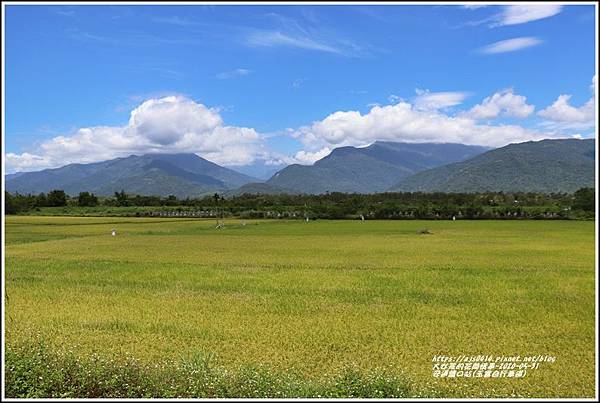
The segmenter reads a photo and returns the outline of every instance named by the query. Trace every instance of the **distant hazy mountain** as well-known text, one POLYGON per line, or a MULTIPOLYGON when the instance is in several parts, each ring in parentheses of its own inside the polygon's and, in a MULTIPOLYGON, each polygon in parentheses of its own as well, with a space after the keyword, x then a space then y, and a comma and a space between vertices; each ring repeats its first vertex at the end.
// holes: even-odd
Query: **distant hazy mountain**
POLYGON ((485 147, 443 143, 419 143, 415 144, 378 141, 365 148, 346 147, 336 148, 327 156, 310 166, 294 164, 287 167, 277 173, 266 182, 271 185, 286 189, 292 189, 299 192, 316 194, 335 191, 350 193, 370 193, 384 191, 404 178, 417 172, 449 163, 464 160, 487 150, 485 147))
POLYGON ((179 197, 198 196, 209 192, 226 190, 236 188, 250 182, 256 182, 256 179, 218 165, 193 154, 149 154, 141 156, 132 156, 91 164, 72 164, 59 168, 6 176, 6 188, 9 192, 32 193, 47 192, 53 189, 62 189, 70 195, 75 195, 82 191, 89 191, 99 195, 110 195, 122 189, 131 194, 154 195, 175 195, 179 197))
POLYGON ((456 192, 509 191, 554 192, 572 192, 582 187, 595 186, 595 140, 563 139, 559 140, 546 140, 513 144, 487 152, 467 160, 424 171, 404 179, 390 189, 391 191, 456 192))
POLYGON ((23 172, 16 172, 18 173, 6 174, 5 176, 5 180, 7 180, 12 179, 24 174, 23 172))
POLYGON ((286 167, 286 164, 275 165, 267 164, 265 160, 258 160, 253 163, 249 165, 229 167, 230 168, 245 175, 256 178, 263 182, 267 180, 280 170, 286 167))

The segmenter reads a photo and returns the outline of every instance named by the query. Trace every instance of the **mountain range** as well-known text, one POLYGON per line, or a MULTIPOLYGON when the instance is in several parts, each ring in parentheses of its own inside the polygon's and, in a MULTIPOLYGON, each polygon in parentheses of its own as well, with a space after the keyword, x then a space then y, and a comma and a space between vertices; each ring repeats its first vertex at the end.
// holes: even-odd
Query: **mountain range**
POLYGON ((277 173, 267 181, 267 184, 280 188, 295 190, 302 193, 311 193, 316 194, 328 192, 363 193, 372 193, 385 191, 402 179, 420 171, 454 162, 461 161, 486 151, 485 147, 445 143, 400 143, 378 141, 365 148, 347 147, 335 148, 330 154, 310 166, 294 164, 287 167, 277 173))
POLYGON ((490 191, 514 191, 547 193, 558 192, 573 192, 582 187, 595 187, 595 139, 559 139, 552 140, 532 141, 510 145, 489 151, 465 161, 454 163, 423 171, 404 179, 389 191, 470 193, 490 191))
POLYGON ((367 193, 391 191, 452 192, 507 191, 570 192, 595 184, 595 140, 559 139, 513 144, 493 150, 479 146, 444 143, 399 143, 378 141, 367 147, 340 147, 312 165, 291 165, 279 171, 265 182, 208 161, 194 154, 151 154, 121 158, 90 164, 70 164, 60 168, 5 175, 6 191, 37 194, 59 188, 71 195, 86 191, 105 196, 121 190, 131 194, 195 197, 217 192, 231 196, 245 193, 258 194, 306 193, 315 194, 328 192, 367 193))
POLYGON ((67 194, 76 195, 82 191, 88 191, 100 195, 112 195, 116 192, 123 190, 131 194, 154 195, 174 195, 178 197, 192 197, 214 192, 219 192, 239 187, 247 183, 258 181, 256 179, 218 165, 193 154, 148 154, 140 156, 132 155, 128 157, 88 164, 70 164, 60 168, 18 174, 6 177, 6 190, 11 192, 28 193, 48 192, 53 189, 63 189, 67 194))

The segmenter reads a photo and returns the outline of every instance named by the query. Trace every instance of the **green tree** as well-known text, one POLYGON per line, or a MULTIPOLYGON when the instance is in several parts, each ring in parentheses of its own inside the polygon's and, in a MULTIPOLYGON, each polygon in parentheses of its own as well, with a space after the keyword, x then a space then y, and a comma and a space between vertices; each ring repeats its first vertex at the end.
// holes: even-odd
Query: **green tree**
POLYGON ((5 214, 17 214, 18 210, 18 206, 16 202, 15 197, 10 194, 10 193, 5 191, 5 214))
POLYGON ((48 202, 46 194, 42 192, 36 197, 35 204, 36 207, 45 207, 49 205, 48 202))
POLYGON ((174 195, 169 195, 166 199, 165 201, 166 205, 171 206, 177 206, 178 204, 178 200, 176 196, 174 195))
POLYGON ((78 206, 85 207, 93 207, 98 205, 98 199, 93 193, 85 192, 80 192, 78 196, 77 202, 78 206))
POLYGON ((115 197, 117 206, 128 206, 129 204, 127 195, 122 188, 121 192, 115 192, 115 197))
POLYGON ((47 206, 54 207, 66 206, 67 202, 67 198, 65 192, 62 190, 52 190, 52 191, 48 193, 46 200, 47 200, 47 206))
POLYGON ((574 201, 572 207, 575 210, 581 210, 590 212, 595 210, 595 188, 581 188, 574 193, 574 201))

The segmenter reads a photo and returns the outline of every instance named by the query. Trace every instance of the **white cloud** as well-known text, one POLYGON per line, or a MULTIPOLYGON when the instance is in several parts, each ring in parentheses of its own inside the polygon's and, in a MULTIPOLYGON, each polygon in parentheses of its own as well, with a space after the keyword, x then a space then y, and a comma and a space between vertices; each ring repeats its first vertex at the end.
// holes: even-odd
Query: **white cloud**
POLYGON ((511 52, 523 49, 537 45, 542 43, 543 41, 535 37, 519 37, 500 41, 487 45, 480 49, 481 52, 487 54, 493 54, 511 52))
POLYGON ((538 115, 549 120, 550 121, 558 123, 573 123, 586 125, 592 127, 595 123, 596 99, 596 77, 594 74, 590 88, 592 95, 586 103, 579 107, 575 107, 570 104, 571 95, 561 94, 553 104, 538 112, 538 115))
POLYGON ((53 165, 47 157, 31 154, 26 152, 21 154, 7 153, 5 156, 6 169, 8 173, 13 172, 27 171, 43 169, 53 165))
POLYGON ((596 93, 596 76, 594 75, 590 88, 592 95, 588 101, 583 105, 579 107, 575 107, 570 104, 571 95, 564 94, 559 96, 553 104, 538 112, 538 115, 548 120, 542 124, 547 127, 568 128, 575 128, 582 129, 595 127, 596 118, 595 111, 596 105, 595 101, 596 93))
MULTIPOLYGON (((517 5, 512 5, 504 6, 499 13, 492 14, 482 19, 474 21, 468 21, 460 26, 475 26, 487 23, 489 27, 498 27, 516 25, 551 17, 558 14, 562 11, 562 5, 550 4, 539 4, 517 5)), ((462 7, 469 9, 478 9, 489 6, 483 5, 467 4, 462 7)))
POLYGON ((310 165, 319 160, 330 154, 332 150, 328 147, 323 147, 323 148, 314 152, 306 151, 302 150, 296 153, 293 159, 296 163, 304 165, 310 165))
POLYGON ((237 69, 220 73, 216 75, 217 80, 218 79, 227 79, 236 77, 245 76, 251 74, 252 72, 251 70, 240 68, 237 69))
POLYGON ((476 9, 488 7, 487 5, 477 4, 478 3, 473 3, 471 4, 465 4, 461 7, 468 9, 476 9))
POLYGON ((481 103, 474 106, 468 111, 464 112, 463 116, 472 118, 477 120, 488 119, 492 119, 503 116, 518 118, 522 119, 531 115, 536 107, 526 104, 526 97, 514 94, 513 89, 510 88, 496 93, 491 96, 484 99, 481 103))
POLYGON ((500 26, 515 25, 546 18, 553 16, 561 12, 562 8, 562 5, 552 4, 531 4, 529 5, 515 5, 505 6, 502 12, 497 17, 497 21, 491 26, 500 26))
POLYGON ((7 172, 23 171, 62 166, 69 163, 90 163, 133 154, 193 152, 213 162, 226 165, 244 165, 252 163, 257 157, 265 154, 258 134, 253 128, 226 126, 216 109, 210 108, 182 96, 170 96, 161 98, 147 100, 131 112, 129 122, 123 126, 101 126, 81 128, 71 135, 58 136, 41 143, 36 150, 19 154, 7 154, 7 172))
POLYGON ((72 134, 57 136, 22 154, 6 153, 6 172, 25 171, 62 166, 69 163, 90 163, 135 154, 192 152, 219 164, 232 166, 249 165, 259 160, 268 165, 279 165, 295 163, 311 164, 329 154, 333 148, 343 146, 366 146, 377 140, 409 142, 450 142, 498 147, 509 143, 548 138, 563 138, 581 134, 594 125, 596 76, 590 86, 594 94, 584 106, 576 107, 569 104, 570 95, 562 95, 551 105, 537 114, 546 119, 535 128, 528 128, 518 125, 499 125, 480 121, 503 116, 524 118, 533 114, 534 106, 527 104, 527 99, 510 89, 498 91, 469 110, 451 112, 444 108, 460 104, 467 92, 433 92, 418 90, 416 96, 410 102, 396 96, 391 97, 389 105, 373 105, 367 113, 352 110, 334 112, 322 120, 294 129, 288 129, 282 134, 296 139, 304 146, 292 155, 286 155, 267 149, 264 142, 266 135, 260 135, 252 128, 225 125, 218 108, 210 108, 181 95, 162 96, 147 100, 132 110, 129 121, 124 126, 98 126, 81 128, 72 134))
POLYGON ((286 155, 276 152, 270 152, 268 159, 265 160, 265 165, 280 166, 284 166, 294 164, 307 165, 311 165, 315 162, 325 157, 331 153, 332 149, 328 147, 323 147, 323 148, 313 151, 300 150, 293 155, 286 155))
POLYGON ((343 54, 343 51, 337 47, 305 36, 301 36, 284 33, 277 31, 256 31, 248 36, 246 40, 248 44, 253 46, 270 47, 284 46, 287 47, 294 47, 303 49, 320 51, 339 54, 343 54))
POLYGON ((436 110, 458 105, 462 103, 465 98, 469 96, 469 92, 431 92, 427 90, 416 89, 417 96, 415 97, 413 102, 416 108, 420 110, 436 110))
POLYGON ((359 57, 369 55, 374 48, 366 44, 358 43, 348 37, 343 33, 334 31, 328 22, 317 18, 316 14, 305 12, 297 19, 272 12, 265 15, 274 21, 275 27, 268 29, 249 29, 245 31, 242 40, 247 46, 258 47, 278 48, 283 47, 323 52, 352 57, 359 57))
POLYGON ((406 101, 391 105, 373 107, 368 113, 363 115, 357 111, 338 111, 321 120, 295 130, 292 135, 298 139, 310 150, 320 150, 326 147, 331 148, 343 146, 363 146, 377 140, 383 140, 409 142, 451 142, 492 146, 502 146, 509 143, 555 137, 564 137, 564 135, 553 132, 543 132, 532 130, 516 125, 491 125, 479 124, 476 120, 460 115, 452 116, 436 111, 421 111, 406 101))
POLYGON ((566 95, 564 94, 559 96, 555 102, 545 109, 538 112, 539 116, 546 118, 553 121, 572 122, 584 122, 592 120, 594 111, 593 104, 593 99, 591 99, 585 104, 579 108, 571 106, 569 102, 571 95, 566 95))

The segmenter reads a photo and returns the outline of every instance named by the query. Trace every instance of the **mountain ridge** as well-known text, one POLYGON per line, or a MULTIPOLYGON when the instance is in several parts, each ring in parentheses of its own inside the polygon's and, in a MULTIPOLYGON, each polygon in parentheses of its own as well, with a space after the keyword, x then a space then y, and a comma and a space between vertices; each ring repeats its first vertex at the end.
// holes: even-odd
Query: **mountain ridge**
POLYGON ((76 163, 35 172, 23 172, 5 175, 6 191, 35 194, 60 188, 73 197, 83 190, 105 197, 122 190, 132 194, 186 197, 197 197, 216 192, 231 196, 243 194, 317 194, 329 192, 360 193, 373 193, 391 191, 414 192, 474 192, 499 191, 572 192, 582 187, 595 186, 595 139, 547 139, 511 144, 495 149, 451 143, 402 143, 378 141, 366 147, 339 147, 312 165, 292 164, 274 174, 270 179, 264 182, 206 160, 193 153, 132 155, 88 164, 76 163))
POLYGON ((408 143, 377 141, 368 146, 360 148, 348 146, 336 148, 328 155, 317 161, 312 165, 305 165, 293 164, 277 172, 265 183, 281 188, 292 189, 300 193, 311 193, 315 194, 330 192, 363 193, 372 193, 384 191, 404 177, 425 169, 464 159, 488 150, 488 147, 466 145, 453 143, 408 143))
POLYGON ((63 189, 68 195, 75 195, 82 191, 88 191, 100 195, 110 195, 123 189, 130 193, 165 196, 171 194, 180 197, 195 197, 215 191, 223 191, 236 188, 248 183, 257 181, 257 179, 218 165, 191 153, 179 154, 154 154, 134 155, 88 164, 75 163, 56 168, 24 173, 9 178, 5 177, 7 190, 23 193, 34 193, 47 192, 53 189, 63 189))
POLYGON ((582 187, 595 187, 595 139, 544 139, 544 140, 510 144, 484 153, 467 160, 438 167, 417 173, 400 181, 388 191, 407 191, 468 193, 490 191, 527 191, 548 193, 555 192, 572 192, 582 187))

